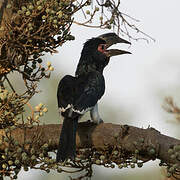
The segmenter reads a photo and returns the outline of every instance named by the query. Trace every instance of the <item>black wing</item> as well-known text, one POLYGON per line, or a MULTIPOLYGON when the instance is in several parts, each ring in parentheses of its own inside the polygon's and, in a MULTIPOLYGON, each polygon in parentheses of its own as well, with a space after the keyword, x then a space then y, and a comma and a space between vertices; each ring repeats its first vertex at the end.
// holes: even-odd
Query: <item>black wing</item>
POLYGON ((62 111, 65 111, 68 107, 69 106, 72 104, 73 104, 74 95, 73 88, 75 85, 76 78, 72 76, 68 75, 67 75, 63 77, 61 81, 60 81, 58 86, 57 95, 58 107, 62 109, 62 111))
POLYGON ((91 72, 86 75, 78 76, 80 77, 75 77, 68 75, 63 78, 60 82, 58 88, 57 96, 58 102, 58 106, 62 111, 66 111, 66 109, 72 108, 73 111, 78 113, 80 114, 84 114, 89 108, 93 107, 102 96, 104 93, 105 89, 105 85, 104 78, 102 74, 98 72, 91 72))
MULTIPOLYGON (((90 72, 92 73, 88 73, 86 76, 82 77, 80 75, 79 79, 80 79, 79 81, 81 81, 81 79, 82 78, 84 82, 85 82, 83 86, 79 92, 80 92, 80 94, 78 93, 76 97, 75 101, 73 105, 73 110, 82 114, 90 108, 93 107, 102 96, 104 94, 105 88, 105 83, 104 78, 102 74, 98 72, 90 72)), ((78 83, 80 88, 80 84, 78 83)))

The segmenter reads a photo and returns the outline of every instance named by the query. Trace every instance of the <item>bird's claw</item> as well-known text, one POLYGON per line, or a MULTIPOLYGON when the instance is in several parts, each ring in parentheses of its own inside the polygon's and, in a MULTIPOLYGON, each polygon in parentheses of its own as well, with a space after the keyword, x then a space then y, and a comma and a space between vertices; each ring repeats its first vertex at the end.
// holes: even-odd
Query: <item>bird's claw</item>
POLYGON ((99 124, 104 123, 104 122, 101 118, 98 123, 99 124))
POLYGON ((105 122, 101 119, 97 120, 99 121, 95 121, 93 120, 92 122, 97 125, 105 122))

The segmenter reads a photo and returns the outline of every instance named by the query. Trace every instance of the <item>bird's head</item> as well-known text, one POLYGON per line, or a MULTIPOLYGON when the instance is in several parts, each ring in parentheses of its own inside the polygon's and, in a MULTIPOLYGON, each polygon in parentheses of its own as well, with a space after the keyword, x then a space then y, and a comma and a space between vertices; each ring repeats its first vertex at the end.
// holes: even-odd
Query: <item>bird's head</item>
POLYGON ((124 50, 114 49, 109 49, 111 46, 117 43, 122 43, 131 44, 131 43, 121 38, 117 35, 114 33, 105 33, 107 34, 103 34, 97 37, 92 38, 85 42, 81 55, 81 56, 76 72, 76 74, 79 74, 83 72, 87 72, 93 70, 93 69, 98 71, 102 72, 104 68, 109 62, 110 57, 119 55, 124 54, 132 54, 129 52, 124 50))
POLYGON ((114 49, 110 49, 108 48, 115 44, 120 43, 131 44, 130 42, 119 37, 117 34, 113 33, 105 33, 107 34, 103 34, 97 37, 97 39, 105 40, 103 41, 106 43, 99 44, 97 48, 99 52, 101 52, 107 56, 108 57, 109 57, 125 54, 132 54, 129 52, 124 50, 114 49))
POLYGON ((117 56, 117 55, 126 54, 132 54, 129 52, 124 50, 114 49, 107 49, 111 46, 115 44, 120 43, 131 44, 130 42, 121 38, 117 35, 114 33, 106 33, 94 38, 90 39, 85 43, 83 48, 83 52, 85 51, 91 53, 97 53, 97 51, 103 54, 108 57, 117 56))

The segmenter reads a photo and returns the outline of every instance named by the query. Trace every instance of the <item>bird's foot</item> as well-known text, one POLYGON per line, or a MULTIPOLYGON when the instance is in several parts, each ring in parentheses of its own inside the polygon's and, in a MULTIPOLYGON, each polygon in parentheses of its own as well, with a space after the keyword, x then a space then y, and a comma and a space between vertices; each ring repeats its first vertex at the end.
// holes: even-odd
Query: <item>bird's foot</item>
POLYGON ((98 124, 103 123, 105 122, 101 119, 100 119, 98 123, 98 124))
POLYGON ((87 120, 86 122, 91 124, 91 123, 96 125, 100 124, 105 122, 101 119, 97 120, 99 121, 95 120, 97 121, 90 119, 92 120, 87 120))
POLYGON ((96 120, 92 120, 93 123, 97 125, 105 122, 101 119, 97 119, 99 120, 94 121, 96 120))

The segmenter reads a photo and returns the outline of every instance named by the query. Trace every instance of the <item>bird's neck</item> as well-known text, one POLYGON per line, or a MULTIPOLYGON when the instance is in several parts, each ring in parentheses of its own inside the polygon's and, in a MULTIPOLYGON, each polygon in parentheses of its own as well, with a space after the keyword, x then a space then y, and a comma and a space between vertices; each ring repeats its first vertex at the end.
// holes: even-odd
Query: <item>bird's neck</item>
POLYGON ((94 71, 97 71, 103 74, 104 67, 107 65, 103 63, 106 61, 102 61, 100 64, 100 60, 102 57, 97 56, 93 56, 91 53, 87 54, 88 53, 83 53, 82 52, 81 57, 77 66, 75 75, 78 76, 85 74, 84 75, 94 71))
POLYGON ((92 62, 93 63, 83 62, 79 62, 79 63, 76 69, 76 76, 85 75, 91 72, 96 71, 101 72, 99 73, 103 74, 104 66, 100 65, 98 65, 92 62))

